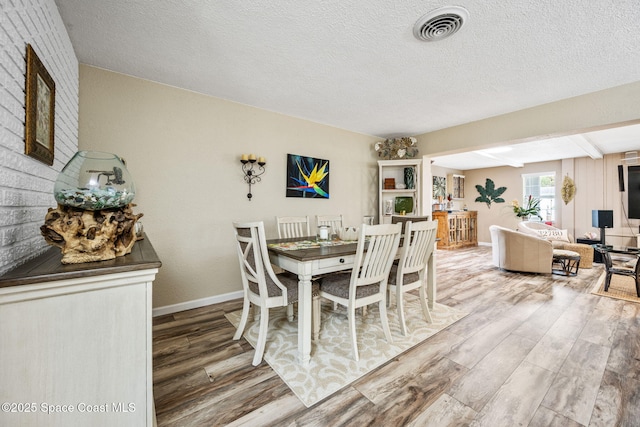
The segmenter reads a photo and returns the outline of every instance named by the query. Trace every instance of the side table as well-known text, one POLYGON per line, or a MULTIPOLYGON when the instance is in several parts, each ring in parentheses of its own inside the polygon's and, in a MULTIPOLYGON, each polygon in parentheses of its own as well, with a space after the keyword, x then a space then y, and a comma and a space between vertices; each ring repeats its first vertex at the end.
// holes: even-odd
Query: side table
MULTIPOLYGON (((591 239, 580 238, 576 239, 576 243, 578 243, 587 244, 592 246, 598 244, 602 243, 601 242, 600 240, 592 239, 591 239)), ((602 257, 600 253, 594 249, 594 251, 593 262, 598 263, 603 263, 602 257)))

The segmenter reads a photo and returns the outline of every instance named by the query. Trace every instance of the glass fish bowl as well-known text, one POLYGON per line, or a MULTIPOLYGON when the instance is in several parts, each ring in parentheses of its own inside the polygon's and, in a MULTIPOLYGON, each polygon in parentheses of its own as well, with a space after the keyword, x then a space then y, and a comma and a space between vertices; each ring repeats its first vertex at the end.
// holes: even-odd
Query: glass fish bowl
POLYGON ((135 185, 122 159, 115 154, 92 151, 78 151, 60 172, 54 186, 54 198, 61 205, 87 210, 98 210, 119 208, 131 203, 135 196, 135 185))

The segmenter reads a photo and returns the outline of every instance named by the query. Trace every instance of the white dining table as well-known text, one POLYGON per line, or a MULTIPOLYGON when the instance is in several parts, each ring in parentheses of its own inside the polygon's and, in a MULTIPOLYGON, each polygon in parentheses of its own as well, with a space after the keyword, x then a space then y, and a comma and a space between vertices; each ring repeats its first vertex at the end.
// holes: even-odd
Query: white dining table
MULTIPOLYGON (((337 242, 311 245, 316 240, 314 236, 292 239, 275 239, 267 241, 268 250, 271 263, 298 276, 298 359, 300 364, 304 365, 309 363, 311 355, 312 331, 312 277, 344 270, 352 270, 357 246, 357 242, 337 242), (282 243, 294 243, 296 242, 307 242, 299 246, 285 247, 282 243)), ((433 251, 427 265, 427 289, 428 305, 432 310, 436 297, 435 250, 433 251)))

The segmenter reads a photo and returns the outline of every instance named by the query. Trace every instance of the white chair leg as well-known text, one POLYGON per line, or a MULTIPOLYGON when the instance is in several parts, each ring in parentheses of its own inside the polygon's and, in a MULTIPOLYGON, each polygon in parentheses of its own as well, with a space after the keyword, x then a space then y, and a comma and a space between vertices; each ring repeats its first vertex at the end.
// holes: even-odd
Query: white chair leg
POLYGON ((313 340, 317 340, 319 337, 319 333, 321 321, 321 300, 319 296, 314 296, 312 302, 312 328, 313 332, 312 336, 313 340))
POLYGON ((289 322, 292 322, 294 319, 294 304, 288 304, 286 308, 287 314, 287 318, 289 322))
POLYGON ((430 313, 430 311, 428 307, 428 300, 427 291, 425 286, 421 286, 419 294, 420 294, 420 300, 424 317, 428 324, 429 323, 433 323, 432 317, 430 313))
POLYGON ((354 359, 355 361, 359 361, 359 356, 357 343, 356 336, 355 313, 355 308, 350 305, 347 307, 348 313, 348 317, 350 336, 352 344, 352 348, 354 359))
POLYGON ((378 305, 379 305, 379 308, 382 326, 385 334, 386 339, 388 343, 393 343, 393 340, 391 335, 388 321, 386 308, 386 304, 384 300, 381 300, 378 305))
POLYGON ((251 304, 248 299, 245 298, 244 302, 240 321, 237 329, 235 334, 233 338, 234 340, 238 340, 241 338, 247 322, 249 315, 251 304))
POLYGON ((254 367, 261 363, 266 343, 266 337, 268 328, 269 320, 269 308, 265 307, 261 307, 260 314, 260 320, 259 333, 256 346, 254 358, 252 363, 254 367))
POLYGON ((386 293, 386 304, 388 309, 390 306, 390 299, 392 294, 392 290, 391 287, 388 287, 386 293))
POLYGON ((398 286, 396 296, 396 303, 401 332, 403 336, 406 336, 407 334, 406 322, 404 310, 404 300, 401 289, 398 286))

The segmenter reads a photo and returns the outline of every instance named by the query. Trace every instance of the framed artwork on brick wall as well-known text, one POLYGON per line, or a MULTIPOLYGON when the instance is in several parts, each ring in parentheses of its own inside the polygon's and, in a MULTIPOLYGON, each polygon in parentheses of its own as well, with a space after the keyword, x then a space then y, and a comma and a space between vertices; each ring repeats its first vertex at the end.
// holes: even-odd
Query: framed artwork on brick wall
POLYGON ((49 165, 53 165, 54 155, 54 129, 55 107, 55 83, 30 44, 28 44, 26 55, 26 99, 25 105, 26 109, 25 126, 25 154, 30 156, 49 165))

